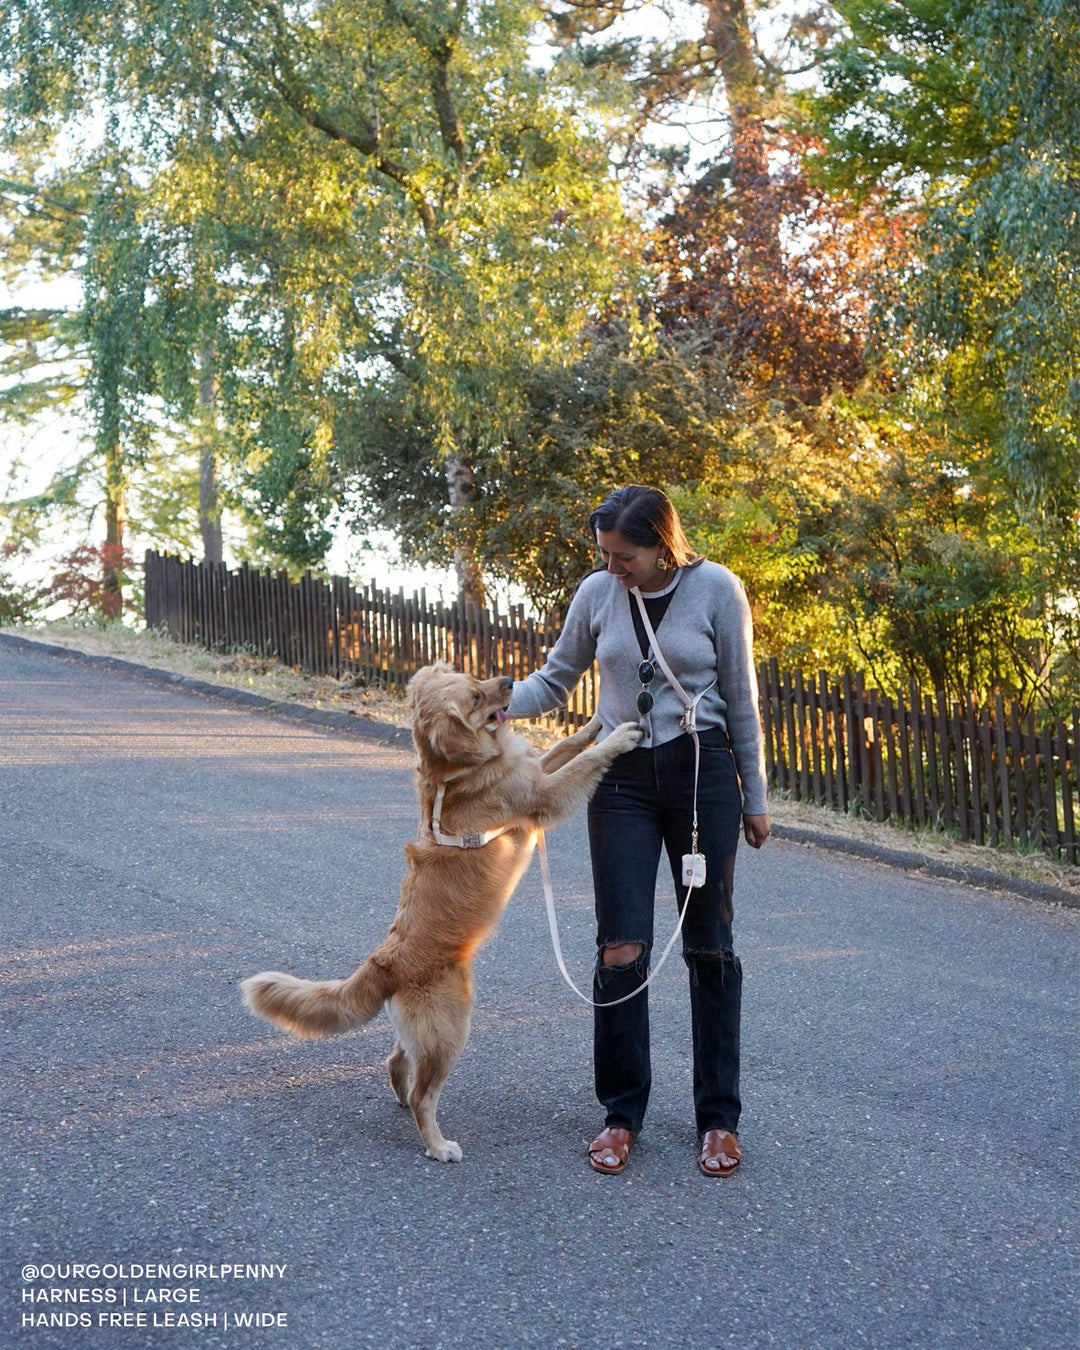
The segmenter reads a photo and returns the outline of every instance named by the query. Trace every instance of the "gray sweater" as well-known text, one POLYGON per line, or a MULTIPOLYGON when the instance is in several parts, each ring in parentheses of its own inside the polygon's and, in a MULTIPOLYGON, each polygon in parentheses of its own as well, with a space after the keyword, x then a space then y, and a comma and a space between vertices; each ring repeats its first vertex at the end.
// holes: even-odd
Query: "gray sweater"
MULTIPOLYGON (((741 786, 744 814, 767 813, 766 784, 749 605, 740 580, 726 567, 707 561, 683 570, 656 635, 666 661, 690 698, 715 681, 697 706, 697 729, 721 725, 730 735, 741 786)), ((580 678, 596 659, 599 665, 600 687, 597 711, 602 723, 601 740, 622 722, 639 720, 635 702, 641 686, 636 673, 642 656, 630 613, 634 598, 610 573, 596 572, 582 582, 570 606, 563 629, 544 666, 513 687, 509 708, 510 718, 534 718, 563 705, 580 678)), ((683 733, 679 723, 685 707, 658 667, 651 687, 656 704, 645 722, 645 746, 659 745, 683 733)))

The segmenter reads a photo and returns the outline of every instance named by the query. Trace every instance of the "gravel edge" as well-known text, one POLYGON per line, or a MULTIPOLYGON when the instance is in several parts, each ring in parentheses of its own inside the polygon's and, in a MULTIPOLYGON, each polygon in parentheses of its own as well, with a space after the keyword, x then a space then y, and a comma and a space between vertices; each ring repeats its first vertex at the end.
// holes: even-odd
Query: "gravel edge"
MULTIPOLYGON (((317 709, 304 704, 284 701, 225 685, 219 685, 114 657, 86 653, 0 631, 0 643, 114 671, 141 680, 180 689, 199 696, 259 710, 293 721, 329 728, 365 740, 409 748, 412 742, 408 729, 335 711, 317 709)), ((775 822, 772 828, 773 837, 800 845, 843 853, 931 878, 956 882, 1054 905, 1080 909, 1080 895, 1048 884, 1009 877, 984 868, 930 858, 916 852, 888 848, 878 844, 775 822)))
POLYGON ((869 842, 783 824, 776 821, 771 828, 774 837, 804 845, 843 853, 915 873, 929 878, 946 880, 1013 895, 1022 898, 1080 910, 1080 896, 1070 891, 1044 883, 1008 876, 970 864, 955 863, 925 856, 916 852, 893 849, 869 842))

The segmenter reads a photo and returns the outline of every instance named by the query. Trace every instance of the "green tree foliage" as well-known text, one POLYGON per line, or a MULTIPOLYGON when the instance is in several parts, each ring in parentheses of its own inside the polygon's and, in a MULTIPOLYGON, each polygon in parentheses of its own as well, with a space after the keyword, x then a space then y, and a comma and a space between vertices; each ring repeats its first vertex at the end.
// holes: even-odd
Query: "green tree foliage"
MULTIPOLYGON (((26 426, 29 437, 38 419, 55 422, 58 412, 76 413, 88 426, 76 456, 60 465, 45 488, 30 496, 9 496, 2 511, 12 543, 40 540, 48 524, 84 524, 104 516, 103 545, 80 553, 81 564, 97 560, 105 570, 91 589, 107 615, 118 616, 123 610, 124 554, 125 531, 134 500, 136 512, 153 519, 157 537, 188 547, 191 531, 185 527, 194 479, 163 413, 182 327, 162 266, 161 229, 152 212, 153 194, 136 182, 112 138, 89 148, 80 161, 57 167, 55 147, 44 137, 40 148, 24 147, 7 158, 22 171, 0 195, 0 224, 6 240, 4 281, 15 290, 26 281, 61 281, 65 292, 80 297, 64 308, 10 309, 0 315, 3 373, 9 382, 0 392, 0 417, 26 426)), ((17 458, 10 468, 13 483, 30 467, 17 458)))
POLYGON ((946 691, 953 698, 967 691, 995 690, 1033 706, 1047 693, 1047 670, 1058 653, 1050 649, 1054 639, 1037 606, 1048 559, 1038 537, 1022 519, 1007 485, 991 472, 968 472, 954 463, 949 438, 897 422, 885 401, 875 416, 864 407, 862 426, 871 431, 879 462, 873 475, 854 481, 829 520, 829 539, 836 552, 833 592, 862 663, 887 689, 913 678, 922 689, 946 691))
POLYGON ((26 553, 26 548, 13 541, 8 541, 0 545, 0 626, 23 623, 33 618, 39 606, 39 596, 35 587, 16 578, 11 571, 11 564, 20 560, 20 555, 26 553))
MULTIPOLYGON (((673 491, 698 547, 745 576, 763 651, 802 667, 868 665, 883 685, 910 678, 957 692, 966 683, 1053 702, 1078 695, 1078 262, 1077 11, 1060 0, 848 0, 778 16, 756 0, 677 4, 683 26, 657 38, 627 27, 624 1, 319 0, 313 4, 211 0, 13 0, 3 12, 0 95, 13 167, 7 190, 15 260, 52 256, 81 276, 87 301, 77 316, 8 315, 9 354, 26 413, 53 397, 44 360, 77 352, 96 441, 86 462, 108 500, 141 511, 161 540, 194 536, 198 460, 205 548, 222 498, 251 522, 255 557, 317 566, 337 522, 392 528, 410 558, 456 564, 466 594, 481 597, 482 577, 521 584, 539 609, 558 608, 594 557, 584 524, 592 503, 626 480, 661 482, 673 491), (658 147, 651 130, 686 118, 712 116, 716 157, 689 170, 684 147, 658 147), (59 132, 81 147, 63 194, 42 167, 59 132), (821 69, 796 128, 787 76, 803 58, 821 69)), ((70 474, 44 495, 59 504, 72 494, 70 474)))
MULTIPOLYGON (((1002 550, 1037 558, 1020 589, 1002 602, 1021 604, 1035 652, 1058 653, 1058 663, 1043 670, 1041 689, 1077 664, 1071 646, 1079 584, 1077 535, 1080 516, 1080 332, 1080 217, 1075 189, 1080 173, 1080 11, 1061 0, 999 0, 985 5, 949 0, 854 5, 842 0, 838 7, 847 25, 825 56, 822 92, 807 99, 808 114, 827 146, 820 168, 827 180, 866 189, 884 185, 923 210, 917 261, 893 314, 910 339, 912 407, 925 425, 939 418, 948 437, 951 474, 961 476, 970 502, 985 500, 979 483, 999 483, 984 531, 999 543, 967 558, 968 573, 985 562, 984 589, 994 594, 1002 550)), ((938 603, 918 586, 913 594, 925 606, 938 603)), ((1001 636, 1000 652, 1016 652, 1016 640, 1001 636)), ((980 669, 983 681, 1010 677, 980 669)))
POLYGON ((541 11, 520 4, 406 3, 402 0, 288 5, 272 0, 253 6, 186 0, 91 7, 57 1, 11 5, 8 36, 22 116, 81 112, 99 98, 119 107, 152 175, 172 174, 174 195, 219 222, 215 282, 227 291, 222 327, 214 334, 223 408, 240 449, 239 494, 267 522, 266 539, 297 562, 310 561, 324 549, 326 517, 343 492, 335 427, 357 389, 394 378, 413 424, 431 431, 427 453, 444 478, 440 537, 456 556, 465 588, 481 593, 474 542, 460 519, 477 496, 476 474, 520 410, 520 379, 537 361, 559 361, 588 321, 633 283, 627 225, 601 144, 586 132, 579 70, 545 74, 531 61, 529 45, 541 11))
MULTIPOLYGON (((0 287, 15 296, 27 282, 48 283, 74 276, 83 238, 86 198, 85 185, 70 173, 58 171, 48 174, 38 172, 48 145, 31 144, 12 147, 4 157, 5 177, 0 178, 0 287)), ((70 408, 81 389, 83 375, 77 310, 74 306, 40 305, 14 305, 0 310, 0 420, 22 426, 70 408)))
MULTIPOLYGON (((478 495, 463 520, 472 537, 481 541, 488 575, 521 587, 538 610, 563 606, 577 581, 595 562, 595 544, 587 535, 586 520, 594 503, 625 481, 689 481, 698 479, 722 451, 717 429, 732 398, 725 365, 691 334, 669 335, 636 319, 633 325, 614 317, 605 325, 594 325, 574 361, 539 364, 522 374, 519 413, 483 460, 477 479, 478 495)), ((437 471, 422 449, 434 432, 411 419, 403 398, 396 404, 387 388, 370 405, 356 407, 357 429, 343 435, 371 459, 358 480, 365 486, 352 508, 357 520, 374 516, 413 543, 408 556, 423 562, 438 558, 440 497, 437 471), (429 465, 427 482, 417 474, 418 463, 429 465)))

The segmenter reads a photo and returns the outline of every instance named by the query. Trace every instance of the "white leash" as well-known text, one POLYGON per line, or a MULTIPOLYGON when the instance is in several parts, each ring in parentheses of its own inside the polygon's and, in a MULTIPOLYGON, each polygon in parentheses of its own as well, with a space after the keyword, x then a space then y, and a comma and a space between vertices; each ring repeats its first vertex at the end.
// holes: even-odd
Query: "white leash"
POLYGON ((660 971, 681 931, 692 887, 688 887, 686 895, 680 910, 678 923, 659 960, 643 983, 630 993, 617 999, 601 1002, 593 1001, 576 986, 567 969, 562 951, 555 908, 551 876, 543 830, 539 830, 537 842, 548 921, 554 951, 559 969, 566 983, 583 1002, 594 1007, 612 1007, 635 997, 648 987, 660 971))
MULTIPOLYGON (((604 1004, 597 1004, 580 991, 572 979, 566 967, 559 934, 550 869, 544 831, 537 829, 537 841, 546 908, 553 946, 559 968, 566 982, 579 998, 592 1006, 613 1006, 634 997, 649 985, 661 969, 682 928, 686 909, 692 887, 688 887, 686 896, 680 911, 678 924, 659 961, 646 980, 630 994, 604 1004)), ((475 831, 460 835, 444 834, 441 827, 441 811, 446 782, 453 780, 445 780, 438 788, 432 813, 432 833, 435 843, 442 846, 470 849, 479 848, 509 830, 507 825, 482 832, 475 831)))

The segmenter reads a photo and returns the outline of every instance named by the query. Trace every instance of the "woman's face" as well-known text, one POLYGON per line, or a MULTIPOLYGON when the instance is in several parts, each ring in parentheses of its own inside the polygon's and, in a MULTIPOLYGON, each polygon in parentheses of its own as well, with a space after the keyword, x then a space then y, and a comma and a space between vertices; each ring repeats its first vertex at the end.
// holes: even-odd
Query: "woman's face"
POLYGON ((608 572, 616 577, 627 590, 637 586, 642 592, 660 590, 672 580, 672 570, 662 570, 657 567, 658 560, 664 553, 663 546, 645 547, 632 543, 617 531, 598 530, 596 536, 602 563, 608 572))

